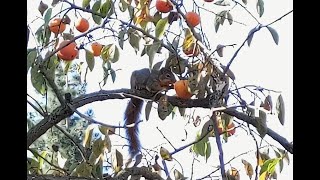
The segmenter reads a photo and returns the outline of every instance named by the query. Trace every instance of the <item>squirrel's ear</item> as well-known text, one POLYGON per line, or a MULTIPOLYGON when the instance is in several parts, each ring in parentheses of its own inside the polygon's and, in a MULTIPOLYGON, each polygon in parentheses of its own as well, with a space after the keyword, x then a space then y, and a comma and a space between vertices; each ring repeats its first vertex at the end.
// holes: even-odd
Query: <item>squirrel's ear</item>
POLYGON ((164 67, 160 69, 160 73, 163 74, 171 72, 168 68, 164 68, 164 67))

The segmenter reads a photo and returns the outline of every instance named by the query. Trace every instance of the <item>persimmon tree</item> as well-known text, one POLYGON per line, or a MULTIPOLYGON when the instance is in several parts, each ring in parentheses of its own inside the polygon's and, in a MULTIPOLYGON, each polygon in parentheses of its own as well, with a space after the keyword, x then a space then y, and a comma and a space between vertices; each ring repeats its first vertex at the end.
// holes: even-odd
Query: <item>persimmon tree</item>
POLYGON ((278 45, 280 36, 273 26, 293 11, 288 12, 266 24, 259 23, 259 19, 264 13, 264 0, 251 1, 241 0, 201 0, 196 1, 170 0, 85 0, 79 1, 53 0, 40 2, 34 10, 39 15, 34 21, 41 21, 41 25, 36 28, 29 22, 27 36, 29 41, 34 41, 35 47, 27 47, 27 72, 30 83, 28 87, 27 142, 28 157, 27 162, 28 179, 128 179, 131 175, 131 179, 181 179, 192 178, 201 179, 217 177, 221 179, 240 179, 239 169, 243 168, 250 179, 273 179, 284 167, 284 161, 289 162, 289 154, 293 154, 293 144, 267 126, 267 119, 276 117, 281 125, 285 125, 285 104, 281 92, 254 85, 237 87, 236 75, 232 70, 232 63, 239 58, 238 54, 245 46, 249 48, 255 36, 262 29, 268 29, 271 41, 278 45), (151 117, 156 112, 158 121, 167 121, 171 117, 181 116, 198 134, 179 148, 175 146, 159 128, 158 131, 167 143, 154 147, 143 147, 140 153, 133 159, 128 159, 125 155, 127 145, 113 146, 114 138, 126 139, 122 130, 143 123, 151 117), (125 53, 125 48, 132 48, 137 55, 132 59, 137 61, 144 56, 150 61, 145 66, 151 69, 170 68, 177 78, 175 85, 167 92, 152 94, 145 91, 124 88, 112 89, 107 82, 116 82, 118 70, 114 68, 115 64, 123 60, 121 55, 125 53), (124 100, 131 97, 143 99, 146 103, 143 120, 130 125, 111 125, 95 119, 94 109, 87 109, 84 114, 78 108, 99 101, 124 100), (204 27, 210 24, 215 32, 223 36, 222 26, 227 26, 231 29, 235 23, 245 25, 245 18, 232 16, 234 7, 239 7, 257 23, 247 34, 242 34, 244 41, 233 44, 219 44, 212 49, 212 39, 208 38, 204 27), (249 148, 247 152, 234 151, 235 158, 228 160, 224 159, 224 144, 240 130, 245 131, 257 145, 249 148), (196 177, 193 173, 193 169, 203 167, 191 165, 191 174, 185 174, 183 161, 174 157, 179 153, 187 153, 189 158, 210 165, 212 172, 203 177, 196 177), (99 64, 103 70, 99 91, 87 93, 86 86, 91 83, 86 78, 88 73, 93 73, 99 64), (228 63, 224 64, 218 59, 224 56, 224 51, 234 51, 228 63), (243 167, 229 167, 225 166, 236 160, 243 162, 243 167), (254 162, 239 158, 244 154, 252 154, 255 158, 254 162), (208 21, 201 15, 205 12, 211 14, 214 18, 208 21), (202 117, 193 113, 198 109, 207 110, 202 117), (250 12, 247 7, 250 3, 256 6, 256 12, 250 12), (280 145, 265 141, 267 135, 280 145), (210 162, 210 156, 218 157, 219 162, 210 162), (218 148, 218 154, 211 154, 213 148, 218 148), (158 58, 157 54, 165 55, 165 59, 158 58), (37 96, 28 94, 34 90, 37 96), (242 96, 247 92, 252 96, 242 96))

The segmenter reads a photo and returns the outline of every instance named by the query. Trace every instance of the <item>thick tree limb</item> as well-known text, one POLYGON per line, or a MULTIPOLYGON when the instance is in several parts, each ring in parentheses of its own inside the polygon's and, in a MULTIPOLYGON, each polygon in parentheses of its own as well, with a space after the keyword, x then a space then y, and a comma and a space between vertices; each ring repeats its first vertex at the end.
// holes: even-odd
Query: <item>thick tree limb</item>
MULTIPOLYGON (((267 134, 271 137, 276 141, 280 143, 284 148, 292 154, 293 154, 293 146, 292 144, 288 142, 288 140, 280 135, 271 129, 269 128, 268 127, 267 134)), ((233 109, 227 109, 222 111, 228 114, 246 122, 254 126, 255 127, 257 127, 257 124, 255 118, 251 117, 250 117, 244 113, 239 112, 233 109)))
MULTIPOLYGON (((127 178, 131 175, 140 175, 146 179, 155 180, 163 180, 160 175, 156 173, 151 171, 149 168, 145 167, 134 167, 130 168, 127 168, 119 172, 119 174, 115 177, 111 177, 109 176, 102 179, 109 180, 122 180, 129 179, 127 178)), ((63 176, 43 175, 32 175, 28 174, 27 176, 27 180, 98 180, 98 179, 86 177, 67 176, 63 176)))
MULTIPOLYGON (((27 148, 37 139, 53 126, 65 118, 70 116, 75 112, 71 109, 76 109, 90 103, 97 101, 102 101, 112 99, 122 99, 134 97, 138 97, 142 99, 153 99, 153 95, 147 92, 143 91, 136 91, 128 89, 119 89, 115 90, 111 90, 109 91, 103 90, 88 94, 78 97, 72 100, 69 106, 65 105, 57 108, 49 115, 45 116, 40 122, 30 129, 27 133, 27 148)), ((196 107, 207 108, 212 108, 210 105, 210 98, 184 100, 173 96, 169 96, 168 101, 174 106, 188 108, 196 107)), ((248 123, 256 127, 257 125, 254 118, 250 117, 245 114, 238 111, 234 109, 226 109, 222 111, 248 123)), ((289 143, 286 139, 269 128, 267 134, 282 145, 288 151, 293 154, 293 145, 289 143)), ((157 101, 161 96, 157 96, 154 100, 157 101)))

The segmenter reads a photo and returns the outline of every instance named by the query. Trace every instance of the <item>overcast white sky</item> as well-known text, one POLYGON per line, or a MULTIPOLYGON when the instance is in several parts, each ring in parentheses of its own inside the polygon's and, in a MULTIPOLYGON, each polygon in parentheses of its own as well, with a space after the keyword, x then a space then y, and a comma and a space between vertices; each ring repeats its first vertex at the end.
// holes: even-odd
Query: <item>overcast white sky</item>
MULTIPOLYGON (((275 90, 281 91, 286 105, 286 119, 285 126, 281 126, 277 119, 270 118, 267 123, 269 127, 290 141, 293 141, 293 116, 292 112, 293 102, 293 93, 292 89, 293 85, 293 27, 293 17, 291 13, 290 15, 271 26, 278 31, 280 38, 279 45, 275 45, 269 32, 264 29, 255 34, 250 48, 246 45, 241 50, 230 68, 236 74, 236 82, 238 86, 249 84, 256 85, 275 90)), ((215 34, 213 22, 214 16, 210 14, 203 13, 202 19, 203 27, 208 36, 211 43, 211 47, 216 47, 217 44, 238 44, 233 48, 229 47, 224 50, 224 57, 219 59, 222 63, 226 64, 252 28, 256 26, 256 22, 240 7, 237 7, 231 12, 235 20, 246 23, 247 26, 240 25, 235 23, 230 27, 226 21, 224 26, 220 26, 219 32, 215 34)), ((191 124, 185 127, 186 120, 179 117, 179 115, 173 120, 169 117, 163 122, 157 117, 156 110, 153 110, 149 121, 145 123, 140 123, 140 135, 143 146, 149 148, 166 142, 156 129, 157 125, 177 148, 187 143, 180 140, 185 138, 184 127, 189 132, 187 142, 194 140, 196 131, 191 124)), ((114 84, 109 80, 105 87, 106 89, 123 88, 128 88, 130 75, 133 70, 149 66, 147 57, 136 56, 134 52, 130 46, 126 43, 124 52, 120 52, 120 61, 112 65, 114 69, 122 69, 117 74, 117 78, 114 84)), ((119 100, 111 101, 97 102, 80 109, 93 108, 97 120, 100 120, 110 124, 122 123, 123 115, 127 101, 119 100)), ((237 155, 255 147, 254 142, 250 135, 245 134, 243 130, 237 129, 236 134, 230 138, 228 143, 223 145, 225 162, 237 155)), ((263 16, 259 21, 263 24, 269 23, 293 9, 293 2, 289 0, 280 1, 276 0, 269 0, 265 2, 265 11, 263 16)), ((216 148, 215 141, 212 141, 213 146, 211 156, 208 161, 208 164, 195 163, 194 176, 201 177, 212 171, 211 165, 217 166, 219 164, 218 157, 218 152, 216 148)), ((101 79, 103 74, 100 65, 96 64, 94 72, 88 74, 88 78, 89 86, 88 93, 99 90, 98 83, 101 79)), ((187 149, 173 156, 184 166, 185 177, 190 175, 192 156, 187 149)), ((246 175, 240 159, 244 158, 255 166, 255 162, 253 153, 233 161, 231 165, 239 169, 242 180, 249 179, 246 175)), ((40 15, 36 8, 41 0, 28 0, 28 23, 35 19, 35 17, 40 15)), ((293 157, 290 155, 291 165, 285 164, 282 174, 278 174, 278 179, 283 180, 293 179, 292 171, 293 157)), ((248 0, 248 9, 253 15, 257 17, 255 6, 255 0, 248 0)), ((37 28, 43 21, 37 20, 31 26, 34 33, 37 28)), ((196 113, 203 117, 207 115, 205 111, 197 110, 196 113)), ((157 55, 155 60, 163 60, 167 55, 157 55)), ((29 47, 34 47, 34 41, 30 35, 29 47)), ((214 4, 206 3, 206 8, 210 9, 214 8, 214 4)), ((107 44, 114 42, 102 40, 99 42, 107 44)), ((171 146, 167 144, 163 146, 172 151, 171 146)), ((189 10, 192 10, 192 5, 185 7, 189 10)), ((28 93, 32 93, 32 88, 28 87, 28 93)), ((196 0, 199 5, 203 4, 201 0, 196 0)), ((101 63, 101 59, 96 59, 96 63, 101 63)), ((88 14, 80 13, 85 17, 89 17, 88 14)), ((268 136, 266 140, 273 142, 268 136)), ((181 171, 178 164, 176 168, 181 171)), ((274 104, 277 96, 274 96, 274 104)), ((227 164, 226 169, 231 167, 227 164)), ((82 51, 80 55, 84 55, 82 51)))

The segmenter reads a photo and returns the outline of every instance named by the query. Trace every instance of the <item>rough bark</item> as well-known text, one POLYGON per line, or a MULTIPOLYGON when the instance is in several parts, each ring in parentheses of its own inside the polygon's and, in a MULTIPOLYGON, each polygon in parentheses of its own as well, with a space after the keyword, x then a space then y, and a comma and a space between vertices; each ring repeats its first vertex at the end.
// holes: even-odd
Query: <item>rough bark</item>
MULTIPOLYGON (((138 91, 134 91, 129 89, 118 89, 109 91, 103 90, 78 97, 72 100, 69 106, 61 106, 57 108, 49 115, 43 118, 40 122, 30 129, 27 133, 27 148, 37 139, 53 126, 58 123, 65 118, 70 116, 74 113, 72 109, 76 109, 90 103, 97 101, 102 101, 112 99, 123 99, 133 97, 140 97, 144 99, 154 99, 156 102, 161 96, 153 97, 152 95, 145 92, 138 91)), ((188 108, 196 107, 207 108, 211 108, 210 98, 184 100, 176 97, 169 96, 168 101, 174 106, 188 108)), ((293 154, 293 144, 289 143, 285 138, 281 136, 277 133, 270 129, 268 129, 267 134, 282 145, 286 150, 293 154)), ((257 125, 254 118, 251 117, 234 109, 227 109, 222 111, 248 123, 256 127, 257 125)))

